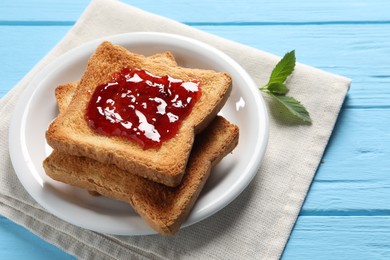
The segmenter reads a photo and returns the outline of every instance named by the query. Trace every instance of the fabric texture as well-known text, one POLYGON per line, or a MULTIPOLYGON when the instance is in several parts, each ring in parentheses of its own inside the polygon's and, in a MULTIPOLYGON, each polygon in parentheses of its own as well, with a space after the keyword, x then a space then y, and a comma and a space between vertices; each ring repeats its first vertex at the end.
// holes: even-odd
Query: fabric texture
POLYGON ((252 77, 259 86, 265 84, 268 76, 280 57, 203 32, 169 19, 146 12, 114 0, 94 0, 66 36, 0 101, 0 130, 1 134, 0 157, 0 213, 69 253, 83 259, 211 259, 279 259, 291 232, 325 149, 350 84, 349 79, 297 63, 295 72, 289 80, 290 94, 302 102, 309 111, 313 120, 313 125, 303 125, 297 124, 280 114, 279 108, 266 98, 270 114, 270 130, 269 143, 263 163, 258 173, 246 190, 228 206, 211 217, 194 225, 183 229, 175 236, 150 235, 146 236, 115 236, 97 233, 74 226, 59 219, 46 211, 29 196, 20 183, 14 171, 9 157, 8 140, 8 131, 11 115, 19 96, 35 74, 55 58, 80 44, 105 36, 122 33, 141 31, 166 32, 190 37, 202 41, 219 49, 235 59, 252 77))

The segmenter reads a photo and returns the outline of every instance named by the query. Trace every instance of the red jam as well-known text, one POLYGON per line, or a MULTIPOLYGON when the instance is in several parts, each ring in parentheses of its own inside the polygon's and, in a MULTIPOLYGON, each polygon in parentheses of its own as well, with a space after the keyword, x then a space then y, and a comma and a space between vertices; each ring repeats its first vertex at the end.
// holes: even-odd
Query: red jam
POLYGON ((144 148, 156 148, 160 147, 162 143, 176 135, 181 123, 190 113, 194 105, 201 95, 199 86, 200 82, 196 80, 186 82, 182 80, 173 78, 169 76, 158 77, 144 70, 124 68, 121 71, 114 74, 112 81, 98 86, 92 96, 87 108, 85 117, 90 127, 98 133, 108 136, 119 136, 128 138, 138 143, 144 148))

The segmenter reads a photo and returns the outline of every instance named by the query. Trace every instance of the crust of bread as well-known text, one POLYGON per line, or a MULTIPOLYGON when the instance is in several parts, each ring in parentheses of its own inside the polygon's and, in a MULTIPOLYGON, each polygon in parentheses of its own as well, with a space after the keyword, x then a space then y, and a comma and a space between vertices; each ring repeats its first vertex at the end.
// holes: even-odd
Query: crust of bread
POLYGON ((208 70, 192 69, 155 62, 141 55, 132 53, 125 49, 107 42, 103 42, 89 60, 87 68, 79 84, 77 92, 66 111, 58 116, 49 127, 46 133, 48 144, 56 150, 76 156, 85 156, 105 164, 114 164, 118 167, 129 172, 172 187, 179 185, 183 176, 194 140, 194 136, 209 124, 225 103, 231 91, 231 78, 227 73, 208 70), (160 148, 144 149, 134 142, 124 138, 99 135, 89 128, 84 118, 85 109, 94 90, 99 85, 109 81, 112 74, 126 66, 132 68, 141 68, 159 76, 167 75, 184 80, 198 79, 201 83, 202 95, 193 108, 189 116, 183 120, 178 133, 175 137, 163 143, 160 148))
POLYGON ((169 187, 126 172, 113 165, 103 164, 89 158, 74 156, 55 150, 43 163, 47 175, 56 180, 101 194, 105 196, 129 203, 153 229, 162 234, 175 234, 187 218, 207 179, 213 166, 234 149, 238 142, 239 131, 237 127, 218 115, 209 126, 201 133, 197 135, 183 179, 180 185, 176 187, 169 187))
MULTIPOLYGON (((69 83, 57 86, 55 90, 55 95, 57 102, 58 105, 59 113, 63 113, 65 110, 69 105, 75 93, 76 93, 79 82, 71 82, 73 83, 69 83)), ((171 52, 167 51, 166 51, 162 53, 158 53, 151 56, 148 56, 147 59, 149 59, 153 61, 163 63, 172 66, 177 66, 177 63, 174 57, 171 52)))

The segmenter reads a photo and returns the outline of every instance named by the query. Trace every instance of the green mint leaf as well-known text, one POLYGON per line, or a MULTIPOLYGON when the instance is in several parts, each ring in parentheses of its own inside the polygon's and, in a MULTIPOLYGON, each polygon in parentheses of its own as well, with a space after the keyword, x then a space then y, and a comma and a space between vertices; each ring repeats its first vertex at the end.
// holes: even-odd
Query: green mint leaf
POLYGON ((288 91, 289 90, 285 84, 278 82, 273 82, 275 83, 270 83, 267 88, 267 90, 274 94, 279 95, 285 95, 288 91))
POLYGON ((273 70, 270 77, 268 84, 269 85, 272 83, 283 83, 287 78, 287 77, 291 75, 295 67, 296 58, 295 57, 295 52, 293 49, 293 51, 286 53, 284 56, 278 63, 273 70))
POLYGON ((259 90, 270 95, 275 99, 282 105, 294 116, 300 120, 306 123, 312 123, 310 116, 308 112, 302 104, 294 98, 290 96, 286 96, 286 94, 289 90, 287 86, 284 83, 289 76, 293 73, 295 66, 296 59, 295 56, 295 51, 287 52, 284 57, 279 61, 275 67, 272 72, 269 80, 267 84, 259 88, 259 90))
POLYGON ((312 122, 310 116, 308 112, 302 104, 294 98, 290 96, 279 95, 275 95, 271 93, 267 93, 269 94, 277 100, 281 104, 288 109, 291 113, 292 114, 301 120, 307 123, 311 123, 312 122))

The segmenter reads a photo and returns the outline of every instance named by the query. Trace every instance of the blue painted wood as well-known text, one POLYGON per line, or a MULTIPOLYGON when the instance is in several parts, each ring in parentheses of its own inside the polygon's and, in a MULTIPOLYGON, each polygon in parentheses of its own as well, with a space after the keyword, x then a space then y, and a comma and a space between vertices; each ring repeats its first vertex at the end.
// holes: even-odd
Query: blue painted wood
MULTIPOLYGON (((390 88, 386 87, 390 84, 390 64, 387 57, 390 52, 390 34, 385 32, 390 31, 390 24, 359 24, 357 25, 337 25, 271 26, 194 26, 194 27, 256 48, 280 55, 292 49, 296 50, 297 59, 301 62, 334 73, 344 75, 353 79, 352 91, 350 91, 347 107, 366 106, 371 107, 373 103, 371 97, 375 95, 375 107, 389 106, 390 88), (351 35, 364 34, 367 39, 371 39, 375 44, 368 44, 366 40, 351 35), (321 46, 320 51, 312 46, 321 46)), ((70 26, 0 26, 0 34, 2 38, 0 45, 0 54, 8 65, 0 73, 0 85, 12 86, 42 57, 60 40, 70 28, 70 26)))
POLYGON ((0 217, 0 259, 13 259, 46 260, 58 259, 59 260, 66 260, 74 259, 74 257, 67 254, 61 250, 43 240, 39 237, 23 228, 23 227, 17 225, 1 216, 0 217))
POLYGON ((323 260, 336 259, 352 259, 356 260, 379 259, 390 259, 390 223, 388 215, 386 216, 369 216, 365 217, 357 216, 310 216, 300 217, 285 249, 282 259, 294 260, 309 259, 323 260))
MULTIPOLYGON (((321 216, 333 215, 340 216, 353 216, 390 215, 390 208, 388 202, 390 198, 390 169, 390 133, 387 129, 390 125, 390 110, 386 108, 367 108, 363 106, 358 108, 351 108, 343 109, 337 125, 314 181, 300 215, 321 216)), ((344 105, 348 107, 349 97, 344 105)))
MULTIPOLYGON (((238 2, 233 0, 195 1, 191 0, 173 1, 166 0, 160 1, 123 0, 124 2, 144 10, 162 15, 179 21, 193 23, 244 23, 269 23, 273 24, 286 23, 300 24, 311 23, 317 24, 338 22, 349 23, 367 21, 374 22, 390 20, 388 9, 384 8, 388 5, 387 0, 347 0, 341 1, 337 0, 319 1, 302 0, 292 2, 288 0, 265 1, 247 0, 238 2)), ((82 11, 88 4, 88 0, 69 1, 33 0, 29 1, 19 0, 5 0, 0 2, 0 20, 7 21, 40 22, 44 21, 57 22, 73 22, 79 17, 82 11)))
POLYGON ((390 64, 388 57, 390 50, 390 32, 390 24, 366 24, 328 25, 299 25, 255 26, 199 26, 198 28, 244 44, 282 56, 287 51, 295 48, 298 61, 333 73, 344 75, 353 79, 352 89, 349 93, 349 99, 346 107, 366 106, 389 106, 390 92, 390 64), (375 95, 375 102, 371 99, 375 95))
MULTIPOLYGON (((351 77, 353 84, 317 174, 283 255, 283 259, 390 259, 390 254, 390 164, 388 159, 390 154, 390 133, 388 129, 390 122, 390 17, 390 2, 384 0, 314 1, 303 0, 297 1, 257 1, 253 0, 235 1, 140 1, 125 1, 145 10, 169 17, 208 32, 280 55, 292 49, 296 50, 298 61, 331 72, 351 77)), ((88 4, 88 0, 76 1, 60 1, 38 0, 33 1, 3 0, 0 4, 0 97, 12 88, 66 33, 88 4)), ((0 215, 0 259, 66 259, 71 257, 0 215)))
POLYGON ((0 96, 4 95, 7 91, 13 87, 38 61, 44 57, 66 33, 71 28, 68 26, 56 26, 52 27, 40 26, 0 26, 0 33, 1 37, 0 46, 0 55, 2 63, 0 71, 0 96))

